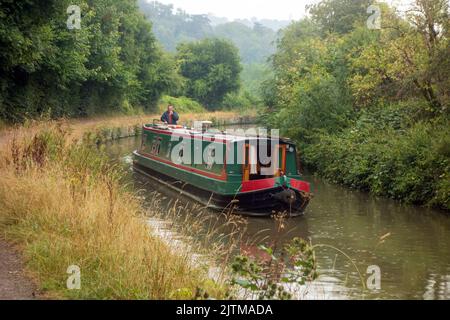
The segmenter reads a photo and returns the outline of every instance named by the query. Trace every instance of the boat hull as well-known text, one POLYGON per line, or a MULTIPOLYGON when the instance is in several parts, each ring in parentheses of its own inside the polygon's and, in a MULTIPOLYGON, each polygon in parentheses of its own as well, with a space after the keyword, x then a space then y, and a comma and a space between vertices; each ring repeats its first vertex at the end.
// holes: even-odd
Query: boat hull
MULTIPOLYGON (((149 177, 170 188, 178 191, 183 195, 188 197, 212 209, 224 212, 231 212, 251 216, 267 217, 275 214, 284 213, 290 216, 297 216, 302 215, 310 200, 310 196, 308 193, 293 189, 280 186, 249 192, 237 193, 232 195, 228 194, 223 194, 198 187, 188 182, 180 180, 144 165, 135 159, 133 165, 134 170, 149 177)), ((135 153, 135 157, 140 156, 135 153)))

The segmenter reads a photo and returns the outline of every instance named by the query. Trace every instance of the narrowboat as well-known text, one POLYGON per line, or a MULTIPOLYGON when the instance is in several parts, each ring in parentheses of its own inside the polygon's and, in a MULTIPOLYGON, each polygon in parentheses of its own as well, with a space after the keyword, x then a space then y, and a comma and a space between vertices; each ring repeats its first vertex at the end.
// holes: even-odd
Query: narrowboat
POLYGON ((254 134, 222 132, 208 128, 212 123, 204 121, 198 123, 192 128, 167 125, 155 122, 143 126, 141 145, 133 154, 133 169, 154 179, 160 183, 178 191, 210 208, 221 210, 229 209, 236 213, 254 216, 270 216, 276 213, 285 213, 291 216, 302 215, 311 197, 309 184, 301 179, 298 166, 296 146, 288 139, 282 139, 267 135, 254 134))

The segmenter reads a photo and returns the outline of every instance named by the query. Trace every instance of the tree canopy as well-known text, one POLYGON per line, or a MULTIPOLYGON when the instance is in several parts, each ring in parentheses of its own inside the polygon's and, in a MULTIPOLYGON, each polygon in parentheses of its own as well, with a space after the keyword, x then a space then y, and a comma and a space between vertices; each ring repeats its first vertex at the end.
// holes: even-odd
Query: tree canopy
POLYGON ((186 88, 186 95, 199 101, 209 108, 214 109, 219 108, 226 94, 238 90, 240 85, 240 73, 242 69, 240 62, 238 50, 232 43, 225 40, 215 39, 205 39, 200 41, 180 44, 178 47, 177 59, 180 64, 180 74, 187 79, 186 88))
POLYGON ((264 63, 270 55, 275 52, 275 47, 274 43, 277 37, 277 32, 263 25, 257 21, 249 25, 243 22, 224 22, 213 26, 208 15, 201 15, 189 14, 179 9, 175 10, 173 5, 166 5, 153 0, 150 4, 144 0, 139 0, 139 4, 142 11, 153 24, 154 33, 157 38, 168 51, 175 53, 178 43, 200 40, 207 38, 221 38, 229 40, 238 47, 242 61, 244 64, 264 63))
POLYGON ((284 29, 277 43, 277 51, 271 59, 274 75, 272 79, 264 83, 263 89, 268 112, 264 113, 263 120, 271 126, 281 128, 287 136, 296 139, 300 146, 304 163, 323 176, 336 182, 411 202, 433 204, 450 209, 449 179, 450 175, 449 93, 450 83, 449 4, 444 0, 416 0, 406 14, 401 15, 384 3, 375 3, 381 10, 382 25, 380 29, 367 28, 366 22, 371 13, 365 13, 369 4, 365 1, 325 0, 310 8, 310 17, 294 23, 284 29))
POLYGON ((81 15, 80 28, 69 29, 67 23, 70 13, 66 11, 73 2, 66 0, 54 0, 44 1, 31 0, 27 1, 0 1, 0 48, 0 118, 12 121, 19 121, 24 118, 45 114, 56 117, 67 115, 72 116, 84 115, 111 110, 126 110, 131 105, 152 108, 161 94, 170 86, 174 68, 171 61, 166 57, 158 46, 151 30, 151 25, 139 11, 135 1, 111 0, 77 1, 81 15))
POLYGON ((368 15, 367 10, 374 2, 371 0, 324 0, 308 7, 312 19, 323 32, 333 32, 343 34, 353 30, 355 23, 359 23, 367 21, 368 15))

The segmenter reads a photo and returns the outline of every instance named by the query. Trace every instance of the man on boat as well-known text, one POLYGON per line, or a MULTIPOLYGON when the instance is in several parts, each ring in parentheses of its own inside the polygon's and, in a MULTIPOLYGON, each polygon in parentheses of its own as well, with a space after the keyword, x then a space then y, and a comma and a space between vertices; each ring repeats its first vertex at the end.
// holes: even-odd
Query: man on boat
POLYGON ((169 105, 167 111, 162 115, 161 120, 163 122, 170 125, 177 125, 177 121, 179 120, 179 116, 177 112, 174 111, 174 107, 171 105, 169 105))

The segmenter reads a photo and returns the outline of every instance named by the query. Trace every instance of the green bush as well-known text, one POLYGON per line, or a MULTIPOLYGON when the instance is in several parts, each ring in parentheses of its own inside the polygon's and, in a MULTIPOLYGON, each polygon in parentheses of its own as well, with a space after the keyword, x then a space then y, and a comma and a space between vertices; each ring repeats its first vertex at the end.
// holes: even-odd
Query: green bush
POLYGON ((239 56, 239 50, 234 44, 227 40, 213 38, 211 39, 205 39, 194 42, 188 42, 180 43, 177 47, 177 59, 179 63, 180 74, 185 78, 185 95, 195 99, 200 102, 210 110, 217 110, 220 106, 227 93, 238 91, 240 87, 240 73, 242 69, 239 56))
POLYGON ((371 112, 365 112, 354 125, 339 134, 320 134, 317 138, 317 142, 306 146, 303 152, 303 157, 306 164, 316 170, 318 174, 336 183, 340 183, 353 188, 370 191, 377 195, 391 197, 408 203, 425 204, 450 209, 450 131, 447 119, 439 119, 417 122, 413 124, 409 123, 410 109, 402 109, 390 106, 385 109, 377 109, 371 112), (378 122, 373 120, 377 118, 378 122))
POLYGON ((165 95, 159 100, 159 112, 163 112, 167 110, 167 106, 170 104, 174 106, 176 111, 179 113, 185 113, 183 114, 192 113, 201 113, 206 112, 205 108, 201 104, 194 100, 183 96, 179 97, 173 97, 165 95))
POLYGON ((226 95, 222 104, 223 109, 240 109, 242 110, 247 109, 254 108, 260 105, 260 101, 259 101, 247 91, 241 91, 243 92, 238 92, 230 93, 226 95))

